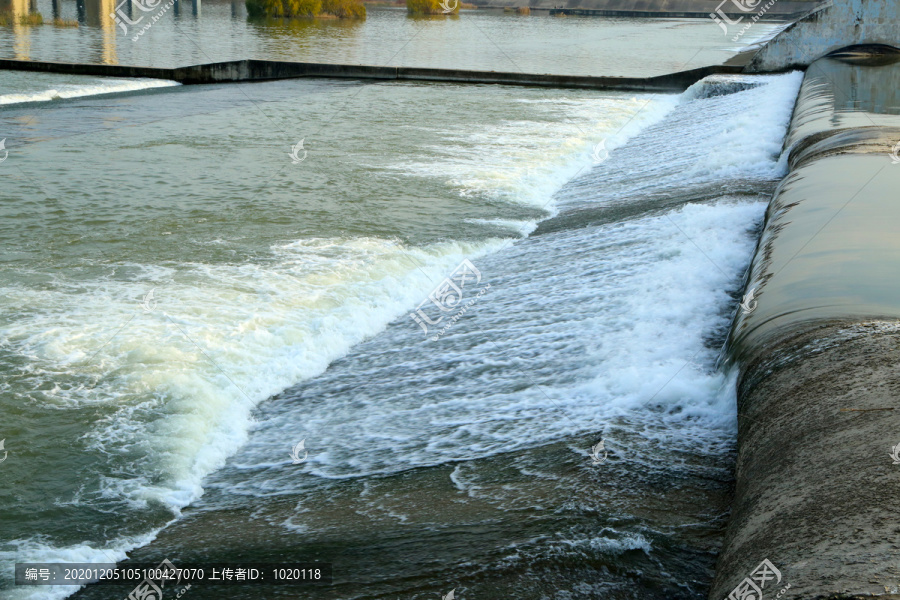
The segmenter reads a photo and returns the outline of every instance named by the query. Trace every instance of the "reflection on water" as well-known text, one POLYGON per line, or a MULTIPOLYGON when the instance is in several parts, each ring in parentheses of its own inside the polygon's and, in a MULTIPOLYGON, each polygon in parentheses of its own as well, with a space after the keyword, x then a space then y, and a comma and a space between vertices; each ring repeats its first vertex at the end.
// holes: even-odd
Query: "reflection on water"
POLYGON ((35 10, 36 0, 0 0, 0 14, 8 14, 11 18, 8 27, 12 29, 13 35, 13 42, 10 46, 12 50, 14 58, 25 60, 29 59, 31 41, 30 34, 31 26, 23 24, 20 20, 23 17, 28 15, 35 10))
MULTIPOLYGON (((3 45, 13 50, 7 57, 23 60, 39 60, 31 54, 34 41, 47 39, 47 33, 54 31, 50 20, 70 18, 78 23, 95 29, 93 39, 96 52, 90 61, 106 64, 118 64, 116 32, 114 22, 109 15, 115 11, 115 0, 79 0, 63 5, 62 0, 50 0, 46 3, 35 0, 0 0, 0 13, 8 13, 12 18, 10 24, 4 28, 0 28, 0 39, 10 36, 12 43, 3 45), (43 24, 37 23, 24 23, 22 19, 30 15, 36 16, 39 12, 48 21, 43 24)), ((130 6, 130 0, 123 3, 130 6)))
MULTIPOLYGON (((408 17, 404 8, 370 7, 367 20, 277 19, 249 20, 241 0, 216 0, 202 3, 198 0, 178 0, 134 42, 135 33, 145 28, 165 2, 146 12, 132 0, 31 0, 48 21, 50 16, 79 21, 81 28, 58 28, 51 26, 0 28, 0 56, 19 59, 95 62, 168 67, 247 58, 313 62, 455 68, 517 72, 594 75, 649 76, 724 62, 754 40, 748 39, 737 46, 722 39, 719 29, 705 19, 554 18, 544 14, 523 18, 494 11, 479 10, 465 11, 459 17, 408 17), (127 16, 117 26, 111 13, 127 16)), ((760 36, 771 32, 775 26, 758 23, 754 29, 760 36)), ((30 0, 0 0, 24 5, 30 0)))
MULTIPOLYGON (((84 21, 88 26, 98 28, 101 33, 101 55, 100 62, 104 64, 118 64, 116 45, 116 27, 109 15, 115 11, 115 0, 83 0, 84 10, 84 21)), ((126 4, 130 3, 126 0, 126 4)))
POLYGON ((811 65, 801 90, 788 140, 795 168, 781 185, 768 210, 767 222, 747 288, 755 290, 758 306, 751 314, 739 314, 732 334, 736 355, 741 356, 776 340, 827 321, 845 319, 900 318, 900 283, 895 275, 900 256, 895 224, 900 220, 900 206, 896 201, 896 192, 900 187, 900 170, 893 162, 891 152, 900 139, 900 63, 878 67, 848 64, 824 58, 811 65))
POLYGON ((799 98, 792 128, 786 146, 793 148, 795 153, 805 145, 817 141, 842 129, 855 129, 869 127, 895 127, 900 125, 900 94, 900 62, 883 66, 853 65, 831 59, 821 59, 809 67, 799 98))
POLYGON ((5 13, 12 13, 12 15, 18 17, 29 14, 31 12, 36 10, 36 4, 35 0, 0 0, 0 12, 5 13))

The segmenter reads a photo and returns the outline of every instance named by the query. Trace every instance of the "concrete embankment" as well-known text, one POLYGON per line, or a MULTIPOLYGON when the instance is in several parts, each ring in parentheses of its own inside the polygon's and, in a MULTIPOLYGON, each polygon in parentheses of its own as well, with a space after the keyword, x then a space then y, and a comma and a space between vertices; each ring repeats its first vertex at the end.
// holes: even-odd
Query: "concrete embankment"
POLYGON ((775 71, 798 67, 803 68, 814 60, 840 48, 858 44, 880 44, 897 45, 900 34, 900 3, 896 0, 835 0, 822 5, 803 18, 790 25, 775 39, 762 48, 750 65, 749 70, 758 72, 775 71))
POLYGON ((741 73, 743 67, 739 64, 715 65, 658 76, 642 78, 628 77, 601 77, 427 68, 373 66, 250 60, 233 61, 174 68, 168 68, 0 59, 0 69, 61 73, 113 77, 138 77, 169 79, 185 84, 198 84, 260 81, 308 77, 373 80, 390 80, 534 86, 542 87, 667 92, 682 91, 708 75, 741 73))
MULTIPOLYGON (((710 13, 720 10, 726 14, 738 17, 755 14, 765 3, 754 0, 725 1, 721 0, 567 0, 563 3, 559 0, 474 0, 474 4, 480 8, 529 7, 533 10, 549 10, 552 14, 654 18, 709 18, 710 13)), ((770 6, 761 18, 765 20, 784 20, 805 14, 822 0, 780 0, 770 6)))
POLYGON ((900 598, 900 464, 890 456, 900 437, 900 240, 900 55, 882 47, 840 52, 840 58, 820 58, 807 69, 786 142, 791 170, 772 199, 746 287, 753 295, 735 319, 729 341, 729 357, 740 365, 738 392, 738 452, 734 509, 709 598, 719 600, 759 585, 763 598, 900 598), (767 567, 756 570, 766 558, 779 573, 767 567))
POLYGON ((412 67, 383 67, 321 63, 286 62, 266 60, 240 60, 166 69, 159 68, 25 60, 0 59, 0 69, 108 77, 147 77, 172 80, 187 84, 263 81, 304 77, 318 77, 344 79, 363 79, 536 86, 541 87, 622 90, 657 92, 683 91, 706 76, 717 74, 740 73, 743 67, 739 65, 715 65, 652 77, 596 77, 573 75, 552 75, 490 71, 472 71, 460 69, 431 69, 412 67))

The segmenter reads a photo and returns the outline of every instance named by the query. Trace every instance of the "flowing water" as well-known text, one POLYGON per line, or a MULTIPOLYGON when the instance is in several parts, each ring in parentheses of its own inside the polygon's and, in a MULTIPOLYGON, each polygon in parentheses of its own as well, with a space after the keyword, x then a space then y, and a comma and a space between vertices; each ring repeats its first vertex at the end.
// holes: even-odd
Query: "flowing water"
MULTIPOLYGON (((310 80, 196 87, 0 72, 0 136, 10 154, 0 165, 0 288, 0 434, 9 457, 0 466, 0 591, 9 598, 62 598, 77 591, 66 587, 13 588, 8 569, 12 562, 137 560, 187 562, 333 562, 334 586, 314 588, 192 587, 195 598, 437 598, 455 588, 459 598, 699 598, 706 594, 728 509, 735 430, 733 381, 715 367, 768 198, 786 168, 779 152, 801 76, 709 78, 682 94, 639 94, 504 87, 310 80), (471 263, 462 307, 427 299, 466 259, 471 263), (595 465, 587 451, 602 435, 607 459, 595 465), (427 332, 411 316, 419 305, 432 322, 427 332), (303 440, 307 459, 294 465, 290 450, 303 440)), ((88 586, 77 598, 120 598, 128 589, 88 586)))

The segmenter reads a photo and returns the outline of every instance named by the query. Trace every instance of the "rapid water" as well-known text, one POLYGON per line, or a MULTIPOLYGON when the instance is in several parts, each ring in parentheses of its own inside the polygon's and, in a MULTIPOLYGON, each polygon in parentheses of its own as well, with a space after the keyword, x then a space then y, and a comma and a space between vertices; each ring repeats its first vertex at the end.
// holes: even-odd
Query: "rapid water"
MULTIPOLYGON (((427 598, 455 589, 462 598, 694 598, 705 594, 728 508, 734 430, 733 383, 714 366, 767 197, 785 169, 779 151, 800 77, 713 77, 676 96, 501 87, 304 80, 247 85, 182 87, 173 82, 0 72, 0 432, 8 457, 0 466, 0 590, 5 598, 64 598, 75 588, 12 588, 8 575, 14 561, 210 561, 333 561, 336 585, 313 592, 266 588, 265 597, 427 598), (426 297, 466 259, 480 279, 464 292, 467 311, 424 332, 411 316, 419 305, 435 320, 441 313, 426 297), (610 454, 594 466, 587 450, 602 435, 610 454), (309 459, 295 466, 288 452, 303 439, 309 459)), ((247 21, 240 3, 204 3, 201 16, 174 11, 134 43, 101 18, 112 6, 64 4, 61 17, 82 19, 80 28, 0 27, 0 54, 7 57, 171 66, 242 57, 606 75, 651 75, 719 62, 737 50, 711 22, 700 21, 524 18, 479 11, 454 19, 408 19, 400 10, 373 9, 366 23, 247 21)), ((194 589, 192 597, 260 598, 257 589, 194 589)), ((86 588, 75 597, 124 598, 131 589, 86 588)), ((742 45, 775 30, 759 22, 742 45)), ((49 1, 37 0, 46 19, 54 11, 49 1)))
MULTIPOLYGON (((0 116, 9 156, 2 167, 0 350, 2 433, 10 458, 2 464, 0 558, 6 566, 17 561, 100 561, 134 559, 334 561, 335 586, 313 592, 268 588, 265 597, 424 598, 451 590, 469 598, 695 598, 705 594, 727 511, 734 435, 733 384, 714 367, 769 194, 785 169, 779 150, 801 77, 790 74, 776 77, 713 78, 679 95, 639 95, 478 86, 289 81, 243 86, 168 87, 126 96, 73 98, 38 112, 40 103, 6 106, 0 116), (435 342, 408 315, 466 258, 480 271, 477 301, 435 342), (610 457, 594 466, 587 451, 602 434, 610 457), (290 449, 303 439, 309 456, 301 465, 291 464, 290 449), (302 137, 306 159, 294 165, 288 151, 302 137)), ((59 598, 76 591, 68 588, 11 588, 8 578, 0 583, 11 598, 59 598)), ((112 588, 86 588, 77 598, 109 598, 112 588)), ((227 588, 228 598, 259 598, 255 589, 227 588)), ((221 588, 196 588, 192 597, 222 596, 221 588)))
POLYGON ((33 103, 109 94, 124 93, 180 85, 173 81, 154 79, 115 79, 42 73, 6 71, 0 73, 0 105, 33 103))

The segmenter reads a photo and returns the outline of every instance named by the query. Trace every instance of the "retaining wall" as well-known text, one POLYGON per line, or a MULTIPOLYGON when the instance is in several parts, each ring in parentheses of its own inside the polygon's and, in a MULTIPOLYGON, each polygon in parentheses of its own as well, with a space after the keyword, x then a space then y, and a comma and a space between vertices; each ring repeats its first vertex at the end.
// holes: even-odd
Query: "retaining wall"
MULTIPOLYGON (((562 9, 568 14, 590 14, 602 16, 647 17, 664 17, 668 18, 685 17, 708 18, 709 13, 720 9, 727 14, 741 15, 746 13, 736 3, 728 0, 663 0, 474 0, 474 5, 481 7, 494 7, 527 6, 533 9, 562 9)), ((785 18, 806 13, 814 6, 825 0, 779 0, 768 10, 765 18, 785 18)), ((755 4, 755 0, 749 0, 750 4, 755 4)))
POLYGON ((729 339, 729 359, 740 365, 738 392, 738 449, 735 500, 710 599, 721 600, 739 588, 765 559, 780 572, 761 586, 764 598, 790 599, 900 597, 900 506, 900 462, 891 458, 892 447, 900 442, 900 247, 900 61, 889 64, 875 57, 867 62, 859 52, 847 52, 847 60, 819 59, 807 69, 786 142, 791 170, 770 202, 763 231, 751 268, 746 290, 754 295, 737 314, 729 339))
POLYGON ((788 27, 758 53, 748 68, 749 72, 775 71, 804 66, 833 51, 846 46, 862 44, 885 44, 900 47, 900 3, 896 0, 834 0, 788 27))

